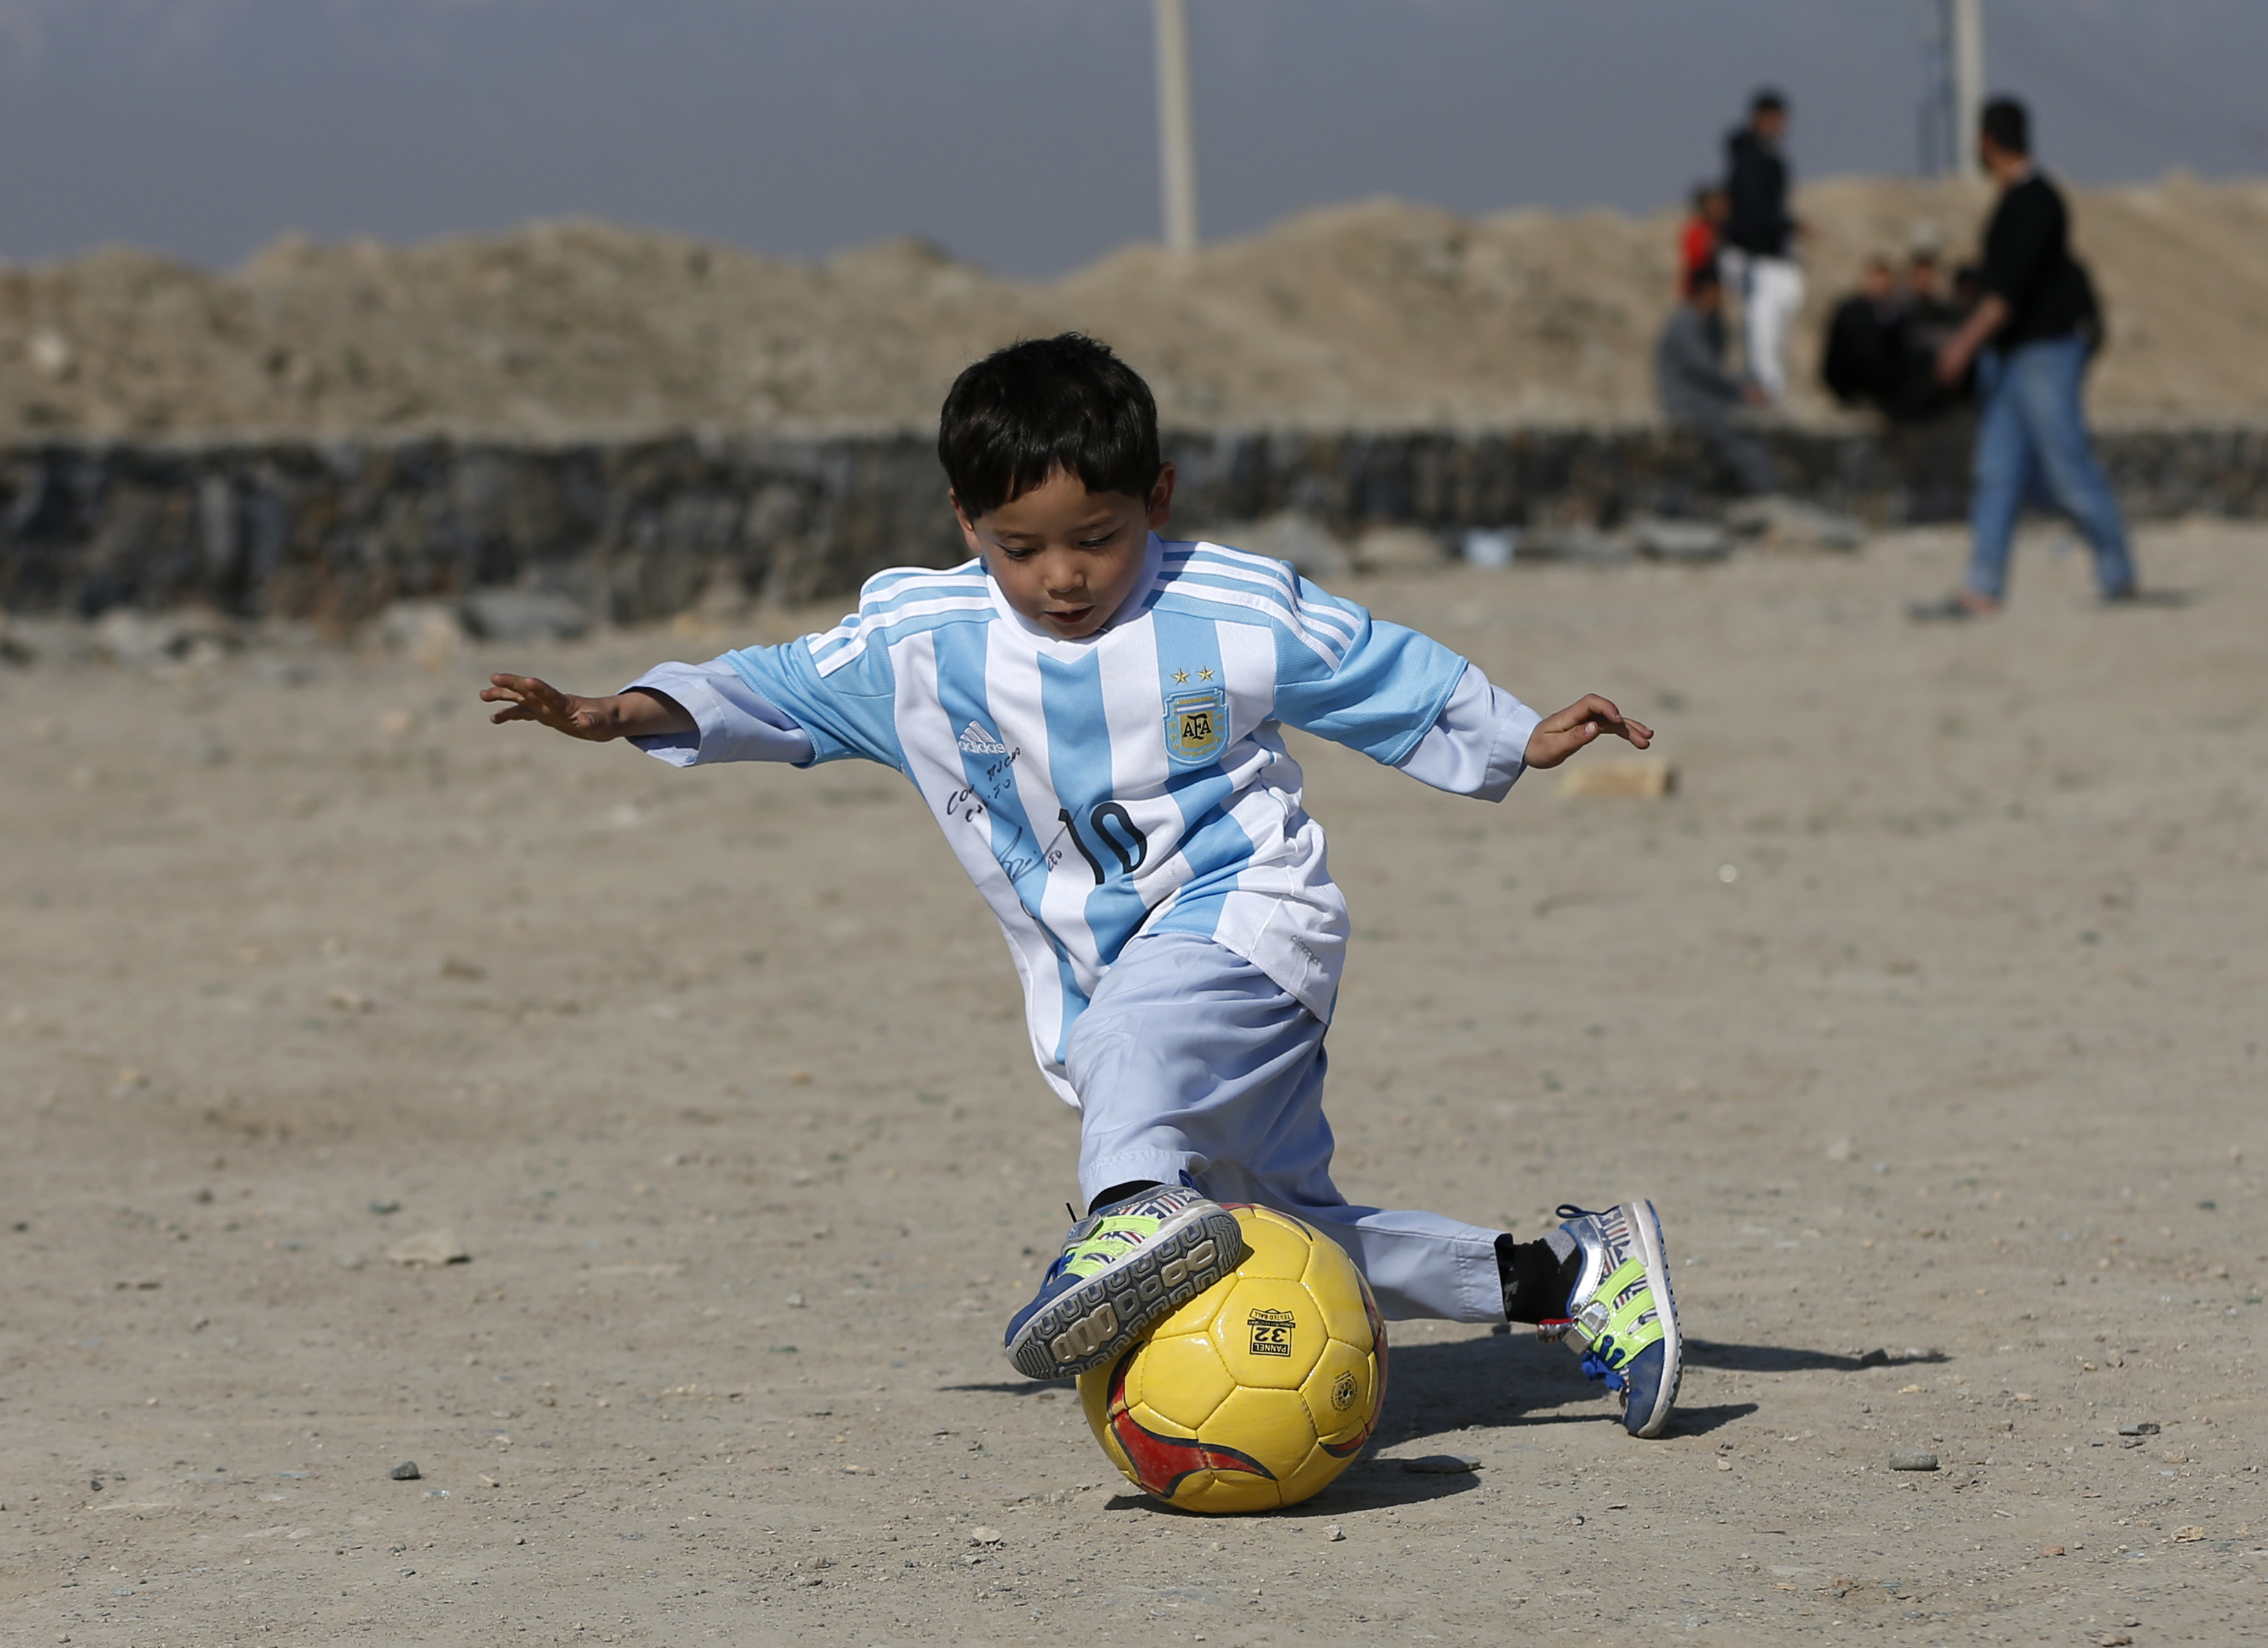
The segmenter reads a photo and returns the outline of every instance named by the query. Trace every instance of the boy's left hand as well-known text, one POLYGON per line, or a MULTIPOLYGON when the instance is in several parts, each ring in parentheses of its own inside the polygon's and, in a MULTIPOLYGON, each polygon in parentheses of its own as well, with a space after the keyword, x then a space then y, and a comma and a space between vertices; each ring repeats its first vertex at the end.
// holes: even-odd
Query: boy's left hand
POLYGON ((1547 769, 1557 765, 1605 732, 1618 735, 1640 750, 1650 747, 1653 730, 1635 720, 1624 716, 1612 702, 1596 694, 1588 694, 1574 704, 1544 718, 1533 731, 1526 748, 1525 763, 1528 767, 1547 769))

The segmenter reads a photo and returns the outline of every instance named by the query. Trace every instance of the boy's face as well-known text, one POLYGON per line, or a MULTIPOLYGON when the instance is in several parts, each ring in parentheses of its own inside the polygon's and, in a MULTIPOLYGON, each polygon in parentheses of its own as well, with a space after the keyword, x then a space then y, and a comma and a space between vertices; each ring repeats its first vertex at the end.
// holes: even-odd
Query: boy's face
POLYGON ((982 559, 1013 610, 1052 635, 1071 640, 1094 635, 1109 623, 1131 594, 1142 571, 1149 533, 1167 524, 1174 478, 1174 467, 1165 464, 1147 501, 1118 492, 1091 493, 1077 476, 1058 469, 1040 485, 973 521, 955 498, 953 504, 969 550, 982 559))

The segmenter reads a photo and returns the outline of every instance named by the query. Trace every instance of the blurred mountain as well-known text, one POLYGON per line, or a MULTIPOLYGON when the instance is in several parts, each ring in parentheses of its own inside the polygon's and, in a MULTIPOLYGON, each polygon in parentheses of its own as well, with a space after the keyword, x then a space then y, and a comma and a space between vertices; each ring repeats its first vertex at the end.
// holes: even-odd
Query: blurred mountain
MULTIPOLYGON (((975 355, 1012 338, 1077 327, 1108 339, 1152 379, 1170 424, 1326 427, 1486 426, 1643 421, 1652 416, 1648 351, 1671 299, 1673 218, 1524 211, 1476 218, 1381 198, 1312 211, 1179 262, 1152 245, 1132 245, 1054 282, 1003 280, 916 239, 881 242, 808 264, 579 219, 404 248, 284 239, 224 276, 125 248, 0 274, 0 438, 340 436, 432 432, 554 440, 696 429, 732 432, 930 427, 951 376, 975 355)), ((2123 423, 2268 419, 2268 181, 2207 183, 2176 175, 2152 186, 2075 192, 2079 243, 2102 287, 2112 339, 2091 385, 2097 413, 2123 423)), ((1973 246, 1987 198, 1957 185, 1844 177, 1802 191, 1813 295, 1797 363, 1809 387, 1820 318, 1868 253, 1934 242, 1956 262, 1973 246)), ((1807 420, 1834 415, 1809 388, 1792 410, 1807 420)))

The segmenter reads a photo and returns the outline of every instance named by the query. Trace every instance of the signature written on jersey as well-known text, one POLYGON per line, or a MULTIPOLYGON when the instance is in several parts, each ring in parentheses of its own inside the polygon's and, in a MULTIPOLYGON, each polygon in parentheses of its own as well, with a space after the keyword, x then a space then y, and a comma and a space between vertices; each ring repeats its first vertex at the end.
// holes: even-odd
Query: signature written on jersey
POLYGON ((976 773, 974 783, 949 794, 942 809, 946 818, 978 824, 989 811, 988 802, 978 794, 980 788, 996 801, 1005 792, 1012 780, 1013 765, 1022 753, 1020 746, 1012 750, 998 750, 998 758, 990 761, 976 773))
MULTIPOLYGON (((1012 787, 1014 765, 1022 753, 1020 746, 1008 750, 995 743, 983 752, 995 755, 975 775, 973 783, 949 793, 941 809, 945 818, 984 828, 994 816, 991 803, 1004 797, 1012 787)), ((1068 854, 1060 831, 1054 845, 1039 847, 1027 830, 1005 818, 999 821, 1009 828, 1009 839, 994 846, 994 855, 1012 883, 1031 875, 1051 873, 1068 854)), ((961 746, 967 753, 978 753, 965 735, 961 746)))

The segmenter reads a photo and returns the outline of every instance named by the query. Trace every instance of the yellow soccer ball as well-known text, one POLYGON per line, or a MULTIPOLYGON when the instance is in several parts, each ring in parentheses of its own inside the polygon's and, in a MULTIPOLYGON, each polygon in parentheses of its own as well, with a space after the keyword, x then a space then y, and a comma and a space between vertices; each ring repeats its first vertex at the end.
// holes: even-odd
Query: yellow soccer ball
POLYGON ((1329 1236, 1287 1215, 1249 1205, 1231 1204, 1249 1253, 1235 1271, 1157 1325, 1119 1357, 1079 1377, 1079 1388, 1086 1421, 1114 1464, 1138 1487, 1175 1507, 1209 1513, 1248 1512, 1292 1505, 1315 1494, 1344 1470, 1368 1441, 1382 1408, 1386 1379, 1387 1342, 1370 1290, 1351 1259, 1329 1236))

